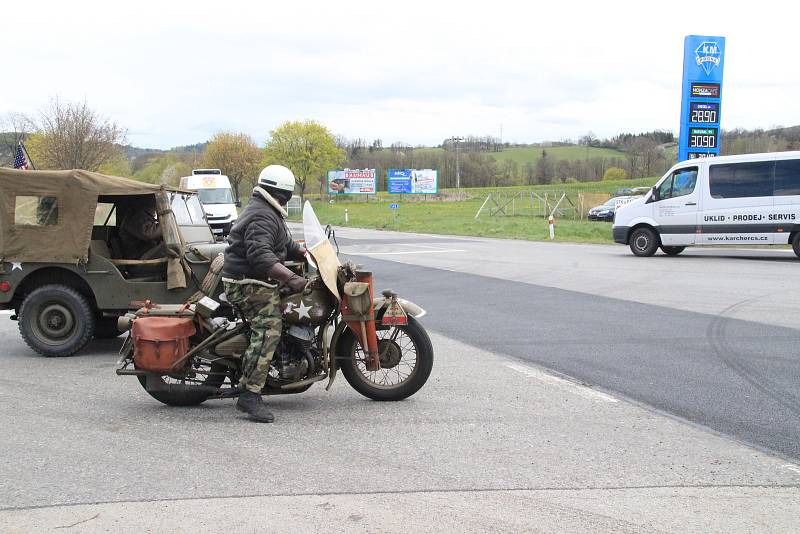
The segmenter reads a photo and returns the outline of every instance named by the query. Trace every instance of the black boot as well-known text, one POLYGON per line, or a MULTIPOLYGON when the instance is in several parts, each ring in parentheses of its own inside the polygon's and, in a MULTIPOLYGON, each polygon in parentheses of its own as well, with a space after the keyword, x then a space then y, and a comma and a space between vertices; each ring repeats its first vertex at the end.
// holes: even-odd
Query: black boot
POLYGON ((236 406, 237 410, 248 413, 252 419, 258 422, 269 423, 274 422, 274 416, 268 411, 267 407, 263 401, 260 394, 255 393, 248 391, 244 391, 239 397, 236 406))

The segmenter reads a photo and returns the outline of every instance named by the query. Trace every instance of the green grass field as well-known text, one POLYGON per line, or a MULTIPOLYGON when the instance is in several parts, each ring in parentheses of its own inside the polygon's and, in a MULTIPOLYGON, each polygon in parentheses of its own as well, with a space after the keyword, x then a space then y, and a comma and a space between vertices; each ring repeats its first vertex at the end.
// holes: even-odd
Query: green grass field
MULTIPOLYGON (((484 214, 476 221, 474 217, 483 201, 477 199, 457 202, 418 202, 412 203, 399 201, 396 217, 388 202, 353 203, 347 202, 333 204, 317 202, 312 203, 320 221, 324 224, 409 232, 486 237, 540 241, 549 239, 548 221, 541 217, 523 216, 501 217, 490 217, 484 214), (349 223, 345 223, 344 209, 348 210, 349 223)), ((565 220, 557 220, 556 225, 556 241, 599 243, 611 243, 611 223, 565 220)))
MULTIPOLYGON (((528 147, 507 148, 499 152, 487 152, 482 153, 494 157, 498 163, 508 159, 515 160, 521 167, 528 162, 535 164, 541 157, 543 149, 553 161, 562 160, 572 161, 589 158, 624 158, 625 154, 623 152, 611 149, 580 146, 568 146, 548 147, 534 146, 528 147)), ((417 148, 413 150, 417 154, 434 153, 441 153, 443 148, 417 148)))
MULTIPOLYGON (((415 196, 391 195, 381 192, 375 197, 346 196, 336 197, 332 203, 308 195, 322 223, 343 226, 423 233, 544 241, 549 240, 549 230, 547 221, 543 216, 524 215, 491 217, 484 211, 476 221, 475 216, 489 193, 527 190, 578 193, 578 192, 612 194, 621 187, 653 186, 659 177, 641 179, 495 188, 466 188, 461 191, 467 195, 466 200, 453 200, 445 201, 415 196), (391 203, 396 203, 400 206, 396 214, 390 208, 391 203), (348 210, 348 223, 345 223, 345 210, 348 210)), ((583 220, 557 219, 556 224, 556 242, 612 243, 611 223, 583 220)), ((456 190, 443 190, 445 198, 456 190)))
POLYGON ((611 149, 580 146, 562 146, 560 147, 533 147, 509 148, 497 153, 489 153, 499 162, 509 159, 515 161, 522 166, 529 162, 535 164, 541 158, 543 149, 546 152, 549 159, 556 160, 565 160, 572 161, 589 158, 623 158, 625 153, 611 149))

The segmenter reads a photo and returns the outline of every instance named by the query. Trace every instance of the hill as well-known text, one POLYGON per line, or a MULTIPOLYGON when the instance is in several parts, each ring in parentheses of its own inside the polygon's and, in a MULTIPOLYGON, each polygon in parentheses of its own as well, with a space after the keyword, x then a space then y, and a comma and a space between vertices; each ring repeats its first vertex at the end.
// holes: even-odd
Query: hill
POLYGON ((582 159, 601 158, 622 158, 625 156, 624 152, 618 150, 585 146, 573 145, 575 146, 559 146, 551 147, 535 146, 508 148, 496 153, 489 153, 499 162, 509 159, 515 161, 521 166, 530 162, 534 164, 541 158, 543 150, 553 160, 561 160, 574 161, 582 159))

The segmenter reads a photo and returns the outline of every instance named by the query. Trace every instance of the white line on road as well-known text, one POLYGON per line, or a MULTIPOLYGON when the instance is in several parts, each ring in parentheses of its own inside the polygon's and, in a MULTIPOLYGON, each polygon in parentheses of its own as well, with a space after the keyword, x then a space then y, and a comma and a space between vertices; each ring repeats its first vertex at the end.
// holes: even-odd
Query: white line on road
POLYGON ((616 398, 606 394, 581 385, 568 380, 557 377, 533 367, 515 363, 504 363, 505 366, 530 378, 532 378, 544 383, 563 388, 589 399, 612 403, 619 402, 616 398))

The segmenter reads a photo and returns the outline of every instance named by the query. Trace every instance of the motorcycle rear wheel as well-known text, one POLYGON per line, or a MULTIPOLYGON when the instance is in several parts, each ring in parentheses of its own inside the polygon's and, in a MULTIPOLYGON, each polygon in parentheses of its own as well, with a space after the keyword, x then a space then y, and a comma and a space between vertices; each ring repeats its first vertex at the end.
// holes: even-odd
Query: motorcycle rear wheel
POLYGON ((432 344, 425 330, 414 318, 409 316, 408 325, 378 330, 379 351, 385 355, 381 360, 381 369, 377 371, 367 371, 364 351, 351 330, 347 329, 338 343, 338 363, 347 382, 357 391, 368 398, 379 401, 397 401, 409 397, 418 391, 426 382, 432 370, 434 355, 432 344))
MULTIPOLYGON (((210 374, 201 382, 196 382, 178 379, 167 376, 150 375, 137 377, 141 385, 150 396, 166 405, 178 407, 196 406, 202 403, 213 394, 207 388, 218 388, 222 386, 225 380, 225 376, 221 374, 210 374)), ((212 365, 208 369, 215 373, 221 373, 226 369, 224 366, 212 365)))

